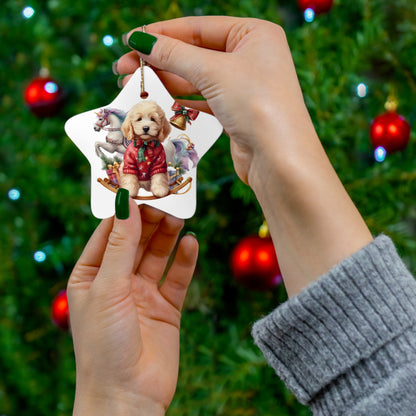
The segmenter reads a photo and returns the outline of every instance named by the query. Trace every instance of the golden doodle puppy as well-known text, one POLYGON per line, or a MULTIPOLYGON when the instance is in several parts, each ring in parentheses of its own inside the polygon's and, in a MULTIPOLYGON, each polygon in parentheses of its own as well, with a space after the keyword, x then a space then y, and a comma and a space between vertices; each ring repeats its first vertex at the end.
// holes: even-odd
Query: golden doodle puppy
POLYGON ((169 190, 166 155, 162 143, 171 131, 171 127, 162 108, 155 101, 141 101, 130 109, 121 127, 123 134, 131 142, 127 148, 120 169, 120 186, 128 190, 131 197, 137 196, 140 188, 150 191, 154 196, 160 198, 168 195, 169 190))

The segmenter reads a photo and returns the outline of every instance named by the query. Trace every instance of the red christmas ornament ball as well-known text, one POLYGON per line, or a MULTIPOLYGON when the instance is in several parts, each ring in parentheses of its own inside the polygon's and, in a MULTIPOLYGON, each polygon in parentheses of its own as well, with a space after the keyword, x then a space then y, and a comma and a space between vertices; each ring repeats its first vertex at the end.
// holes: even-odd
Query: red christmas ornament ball
POLYGON ((272 239, 270 237, 262 238, 258 236, 248 236, 241 240, 232 251, 230 262, 232 273, 237 282, 249 288, 259 290, 267 290, 272 288, 282 282, 282 278, 272 239))
POLYGON ((389 111, 375 118, 371 124, 370 129, 370 138, 374 148, 383 147, 387 153, 391 153, 405 149, 410 138, 411 127, 404 117, 393 111, 389 111))
POLYGON ((58 113, 62 107, 63 99, 63 93, 61 88, 55 80, 49 77, 37 77, 29 83, 25 90, 24 97, 25 102, 29 109, 38 117, 49 117, 58 113))
POLYGON ((59 327, 65 330, 69 328, 69 311, 67 297, 66 290, 62 290, 54 299, 52 303, 51 312, 53 322, 59 327))
POLYGON ((298 0, 299 7, 300 7, 303 12, 308 9, 312 9, 313 10, 315 14, 321 14, 329 12, 331 9, 333 4, 333 0, 298 0))

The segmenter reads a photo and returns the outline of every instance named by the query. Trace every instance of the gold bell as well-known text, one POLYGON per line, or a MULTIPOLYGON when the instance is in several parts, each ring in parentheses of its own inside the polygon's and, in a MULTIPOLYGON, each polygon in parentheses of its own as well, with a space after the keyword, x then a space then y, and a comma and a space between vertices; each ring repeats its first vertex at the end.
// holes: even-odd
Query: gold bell
POLYGON ((173 120, 169 122, 174 126, 181 130, 186 130, 186 116, 181 114, 173 120))

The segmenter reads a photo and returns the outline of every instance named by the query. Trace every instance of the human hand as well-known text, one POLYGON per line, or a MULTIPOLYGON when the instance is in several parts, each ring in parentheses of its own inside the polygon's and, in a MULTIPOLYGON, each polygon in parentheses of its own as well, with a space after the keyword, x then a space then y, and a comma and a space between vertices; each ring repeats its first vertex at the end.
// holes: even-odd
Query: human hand
MULTIPOLYGON (((133 51, 120 58, 116 66, 118 74, 132 74, 139 66, 141 57, 154 68, 162 81, 172 95, 202 95, 207 101, 182 101, 185 105, 205 111, 212 111, 222 124, 231 139, 231 150, 236 172, 243 181, 255 187, 258 171, 256 164, 264 168, 271 148, 285 147, 285 154, 294 142, 288 138, 300 140, 316 135, 305 106, 290 52, 283 29, 277 25, 263 20, 213 16, 183 18, 147 25, 145 36, 155 35, 157 39, 149 56, 133 51)), ((129 43, 132 44, 132 33, 142 31, 138 28, 128 34, 129 43)), ((139 33, 133 36, 143 36, 139 33)))
POLYGON ((176 388, 179 357, 179 331, 182 305, 195 267, 198 247, 197 241, 191 236, 184 236, 178 246, 174 260, 164 280, 162 281, 169 258, 175 246, 183 221, 148 206, 137 207, 134 201, 129 199, 130 217, 124 220, 116 219, 105 219, 95 231, 70 276, 67 290, 77 369, 76 392, 74 415, 130 415, 162 415, 170 404, 176 388))
POLYGON ((136 49, 120 58, 116 66, 118 74, 131 74, 139 67, 141 57, 154 68, 162 81, 172 95, 202 95, 207 101, 182 102, 191 107, 212 112, 219 119, 231 140, 231 152, 236 172, 243 181, 251 186, 262 208, 277 251, 280 266, 289 296, 295 294, 337 263, 370 242, 372 237, 365 223, 343 187, 324 151, 305 105, 288 44, 282 28, 270 22, 254 19, 214 16, 184 18, 146 25, 146 34, 140 33, 140 27, 127 34, 128 44, 136 49))

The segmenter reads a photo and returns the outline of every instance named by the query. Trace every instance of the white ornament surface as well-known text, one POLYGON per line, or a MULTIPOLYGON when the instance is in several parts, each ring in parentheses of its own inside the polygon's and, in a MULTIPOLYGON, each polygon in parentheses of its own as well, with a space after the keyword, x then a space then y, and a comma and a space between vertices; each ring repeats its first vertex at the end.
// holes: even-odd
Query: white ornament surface
MULTIPOLYGON (((64 126, 67 134, 88 160, 91 166, 91 208, 94 216, 101 219, 113 216, 115 212, 115 193, 108 189, 98 182, 98 178, 103 178, 107 176, 101 158, 95 153, 95 142, 100 141, 105 142, 106 132, 102 130, 98 132, 94 131, 93 127, 97 117, 96 113, 103 108, 116 108, 127 113, 131 107, 141 101, 140 92, 141 73, 139 68, 117 97, 108 105, 79 114, 69 119, 64 126)), ((223 129, 218 120, 213 116, 204 112, 200 112, 195 120, 187 124, 185 132, 173 126, 169 138, 174 138, 184 133, 191 139, 200 160, 222 133, 223 129)), ((135 200, 139 204, 145 204, 153 206, 176 217, 185 219, 192 217, 196 209, 196 172, 197 166, 193 167, 190 161, 190 170, 183 175, 184 179, 191 178, 191 186, 189 191, 183 194, 171 194, 162 198, 150 200, 135 200)), ((163 109, 168 119, 175 114, 171 108, 175 101, 151 68, 145 66, 143 73, 146 91, 150 95, 145 99, 157 102, 163 109)))

